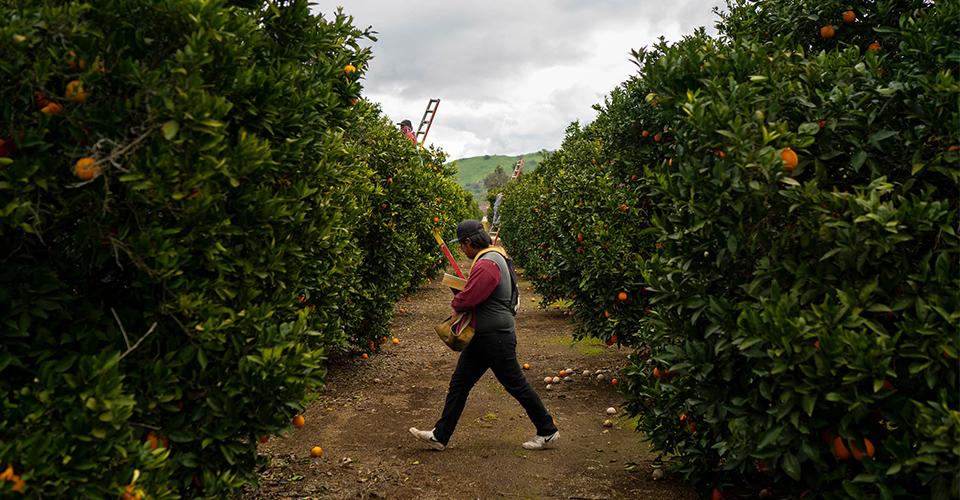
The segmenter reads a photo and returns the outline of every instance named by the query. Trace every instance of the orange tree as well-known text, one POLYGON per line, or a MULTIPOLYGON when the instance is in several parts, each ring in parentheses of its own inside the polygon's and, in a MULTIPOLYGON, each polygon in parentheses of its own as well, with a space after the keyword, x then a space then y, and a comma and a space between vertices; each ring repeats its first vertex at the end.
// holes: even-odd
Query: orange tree
MULTIPOLYGON (((257 437, 282 431, 302 407, 307 391, 322 381, 324 349, 341 346, 360 320, 342 313, 365 279, 363 263, 370 262, 367 218, 380 208, 379 177, 364 164, 362 147, 343 138, 362 114, 356 106, 369 51, 359 46, 368 35, 339 12, 329 19, 311 13, 306 1, 272 3, 111 0, 103 2, 6 2, 0 8, 5 24, 0 30, 0 89, 0 207, 0 390, 0 465, 5 471, 0 492, 15 490, 38 497, 222 497, 254 478, 257 437)), ((444 185, 452 201, 432 206, 455 214, 463 198, 440 176, 413 183, 397 198, 434 197, 434 185, 444 185)), ((429 267, 416 254, 404 265, 408 289, 420 280, 413 274, 429 267)), ((369 324, 379 332, 388 318, 377 316, 369 324)), ((383 290, 379 301, 393 300, 397 292, 383 290)), ((408 154, 399 168, 413 168, 408 154)))
MULTIPOLYGON (((813 491, 827 497, 938 497, 957 493, 960 424, 957 352, 960 296, 957 231, 958 94, 955 27, 960 19, 960 5, 919 2, 759 2, 731 3, 716 40, 701 32, 673 45, 664 43, 636 53, 640 74, 613 92, 587 131, 599 137, 599 152, 589 161, 581 154, 589 139, 573 129, 545 177, 508 187, 505 215, 524 239, 515 255, 539 268, 544 288, 577 295, 577 307, 593 321, 604 302, 624 341, 638 349, 621 387, 644 432, 657 449, 675 455, 674 468, 706 490, 774 489, 785 495, 813 491), (628 244, 641 261, 639 273, 613 252, 582 255, 604 263, 573 263, 570 253, 576 246, 573 224, 616 228, 621 203, 644 210, 639 222, 601 240, 628 244), (568 181, 574 168, 578 176, 617 179, 604 204, 579 206, 568 181), (604 267, 632 301, 630 285, 638 282, 649 300, 615 304, 610 291, 591 286, 604 267), (530 228, 529 206, 549 206, 555 228, 539 232, 530 228), (536 254, 537 245, 551 245, 551 252, 536 254), (829 24, 834 36, 824 37, 820 27, 829 24)), ((586 330, 600 338, 611 335, 611 327, 593 325, 586 330)))

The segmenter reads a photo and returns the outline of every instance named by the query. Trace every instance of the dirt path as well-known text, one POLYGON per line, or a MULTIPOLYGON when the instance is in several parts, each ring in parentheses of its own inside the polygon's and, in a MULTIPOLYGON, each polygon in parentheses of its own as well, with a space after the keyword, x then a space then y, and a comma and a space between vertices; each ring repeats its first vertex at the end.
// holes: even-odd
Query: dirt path
POLYGON ((472 391, 464 413, 446 451, 429 450, 407 433, 410 426, 430 429, 440 413, 457 354, 444 347, 431 328, 447 308, 451 294, 435 280, 405 302, 399 304, 393 330, 401 344, 384 346, 384 352, 367 360, 358 359, 330 368, 327 385, 305 412, 306 425, 259 446, 270 464, 261 474, 259 490, 248 493, 245 498, 509 498, 608 499, 620 498, 673 499, 697 498, 692 489, 676 481, 651 479, 652 455, 620 408, 622 400, 608 379, 626 363, 626 351, 593 342, 572 343, 571 326, 561 311, 540 309, 529 299, 535 296, 527 283, 521 282, 522 307, 518 319, 518 360, 531 364, 527 376, 557 421, 562 440, 556 449, 530 453, 519 445, 536 432, 518 403, 487 372, 472 391), (575 370, 572 382, 562 382, 547 391, 543 379, 567 367, 575 370), (325 453, 319 460, 309 457, 312 446, 321 446, 325 453), (607 370, 603 382, 583 371, 607 370), (611 417, 606 414, 607 407, 616 407, 619 413, 611 417), (602 427, 608 417, 615 423, 611 429, 602 427))

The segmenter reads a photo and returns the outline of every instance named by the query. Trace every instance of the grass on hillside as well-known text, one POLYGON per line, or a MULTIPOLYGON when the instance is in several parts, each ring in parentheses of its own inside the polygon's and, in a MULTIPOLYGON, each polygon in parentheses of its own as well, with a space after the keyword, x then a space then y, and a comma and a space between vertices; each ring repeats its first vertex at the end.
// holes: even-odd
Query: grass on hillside
POLYGON ((472 193, 479 202, 485 198, 486 192, 482 182, 485 177, 495 171, 499 164, 508 175, 512 175, 514 166, 517 160, 522 156, 524 160, 523 173, 529 173, 535 170, 538 163, 543 160, 549 152, 542 150, 538 152, 514 156, 502 155, 486 155, 459 159, 448 163, 455 163, 457 167, 457 173, 456 178, 459 184, 472 193))

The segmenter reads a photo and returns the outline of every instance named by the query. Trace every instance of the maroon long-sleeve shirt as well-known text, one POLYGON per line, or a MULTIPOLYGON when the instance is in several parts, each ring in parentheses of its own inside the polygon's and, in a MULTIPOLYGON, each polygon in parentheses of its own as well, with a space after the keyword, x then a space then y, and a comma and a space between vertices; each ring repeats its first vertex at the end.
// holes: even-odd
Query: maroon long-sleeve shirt
POLYGON ((454 297, 451 303, 452 308, 459 313, 470 311, 489 298, 500 282, 501 278, 500 270, 496 263, 487 259, 481 259, 475 263, 473 267, 463 290, 454 297))

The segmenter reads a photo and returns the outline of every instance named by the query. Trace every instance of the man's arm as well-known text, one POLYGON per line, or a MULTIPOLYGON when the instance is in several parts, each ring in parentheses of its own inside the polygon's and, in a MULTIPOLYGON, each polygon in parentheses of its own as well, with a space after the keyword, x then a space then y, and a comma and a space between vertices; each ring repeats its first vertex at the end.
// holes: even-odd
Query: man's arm
POLYGON ((451 305, 456 312, 465 312, 471 310, 481 303, 488 299, 499 284, 501 279, 499 267, 492 261, 484 259, 477 262, 473 267, 464 289, 453 298, 451 305))

